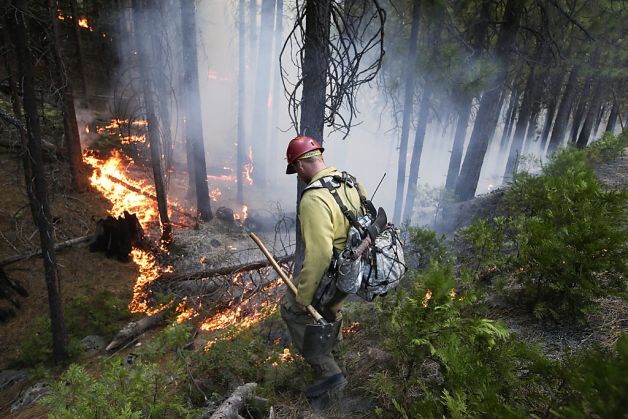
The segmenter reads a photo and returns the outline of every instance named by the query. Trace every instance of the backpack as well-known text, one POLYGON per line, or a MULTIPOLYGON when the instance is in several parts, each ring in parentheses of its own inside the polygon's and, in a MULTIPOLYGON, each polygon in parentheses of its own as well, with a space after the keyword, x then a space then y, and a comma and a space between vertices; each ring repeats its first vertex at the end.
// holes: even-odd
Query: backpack
MULTIPOLYGON (((341 175, 326 176, 312 183, 305 188, 303 193, 310 189, 325 188, 329 190, 351 226, 348 232, 345 248, 340 254, 334 248, 334 256, 327 277, 335 276, 335 287, 341 291, 350 294, 356 294, 367 301, 373 301, 374 297, 386 295, 389 291, 397 286, 407 270, 399 230, 393 224, 388 223, 385 211, 380 207, 377 213, 371 201, 364 197, 357 185, 355 177, 343 171, 341 175), (359 218, 344 205, 336 190, 342 186, 355 187, 360 197, 362 213, 359 218)), ((328 283, 323 293, 331 297, 332 291, 328 283)))

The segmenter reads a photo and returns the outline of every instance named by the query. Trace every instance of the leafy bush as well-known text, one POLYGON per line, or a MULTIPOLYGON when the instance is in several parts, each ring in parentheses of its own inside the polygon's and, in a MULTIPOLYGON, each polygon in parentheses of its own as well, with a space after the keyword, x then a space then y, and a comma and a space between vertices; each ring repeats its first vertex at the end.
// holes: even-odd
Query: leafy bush
POLYGON ((102 336, 106 339, 111 338, 119 331, 121 326, 131 318, 131 314, 125 301, 108 291, 104 291, 92 296, 82 295, 75 296, 65 307, 65 317, 68 333, 80 338, 93 334, 102 336))
POLYGON ((587 418, 591 417, 610 418, 616 418, 625 417, 626 413, 625 400, 628 383, 628 336, 623 335, 618 341, 614 351, 609 353, 607 350, 593 349, 574 357, 567 362, 562 372, 565 384, 562 396, 562 403, 555 410, 556 416, 567 418, 587 418))
POLYGON ((432 261, 440 263, 446 262, 450 257, 448 253, 444 235, 438 236, 434 231, 418 227, 409 227, 409 234, 408 259, 412 259, 417 269, 422 269, 427 267, 432 261))
POLYGON ((401 293, 397 304, 390 313, 385 313, 390 319, 386 345, 396 359, 396 376, 392 376, 390 370, 375 374, 369 383, 373 394, 379 396, 380 408, 387 409, 405 417, 471 417, 484 415, 495 416, 523 416, 515 403, 508 404, 513 398, 511 393, 518 387, 516 370, 522 366, 515 356, 517 347, 511 342, 507 329, 500 323, 466 314, 469 303, 473 301, 472 295, 462 297, 456 294, 452 268, 434 263, 425 273, 417 274, 413 290, 408 294, 401 293))
POLYGON ((115 357, 105 362, 99 377, 95 378, 79 365, 72 364, 64 374, 52 385, 51 392, 41 402, 50 408, 49 416, 55 418, 99 417, 108 418, 194 417, 197 412, 186 402, 189 388, 184 361, 181 357, 168 357, 167 353, 176 348, 180 349, 189 336, 190 327, 174 326, 166 329, 157 335, 156 339, 145 350, 141 352, 132 364, 124 363, 121 357, 115 357), (161 347, 161 357, 155 357, 157 347, 161 347))
POLYGON ((565 314, 577 317, 581 316, 592 306, 595 297, 615 292, 625 292, 626 283, 622 278, 627 269, 626 260, 628 237, 624 212, 628 193, 618 191, 605 191, 602 185, 586 162, 584 153, 576 150, 560 152, 544 170, 543 175, 535 177, 524 173, 516 177, 513 187, 506 193, 505 200, 512 214, 509 221, 518 252, 513 267, 517 278, 524 287, 526 295, 531 298, 535 314, 540 317, 548 315, 555 317, 565 314))
POLYGON ((585 150, 588 160, 595 163, 611 159, 622 154, 628 145, 628 130, 624 130, 620 135, 616 136, 608 132, 605 132, 600 140, 594 142, 585 150))

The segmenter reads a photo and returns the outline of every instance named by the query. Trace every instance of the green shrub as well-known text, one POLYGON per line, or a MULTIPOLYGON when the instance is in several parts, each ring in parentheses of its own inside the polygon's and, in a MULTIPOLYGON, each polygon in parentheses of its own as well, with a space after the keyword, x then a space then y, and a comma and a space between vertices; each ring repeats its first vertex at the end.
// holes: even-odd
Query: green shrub
POLYGON ((616 136, 610 133, 606 132, 603 134, 602 138, 588 146, 585 152, 589 161, 595 163, 611 159, 620 155, 624 152, 625 148, 628 147, 628 130, 624 130, 620 135, 616 136))
MULTIPOLYGON (((14 366, 34 368, 52 364, 53 359, 52 336, 50 320, 48 316, 40 316, 35 318, 29 332, 26 336, 20 343, 19 357, 11 362, 14 366)), ((81 351, 80 339, 70 336, 67 349, 70 359, 76 359, 81 351)))
POLYGON ((438 236, 435 231, 418 227, 409 227, 409 234, 408 259, 415 259, 417 268, 420 269, 426 268, 432 261, 445 264, 450 257, 448 253, 444 235, 438 236))
POLYGON ((491 276, 502 270, 507 260, 505 251, 508 244, 506 240, 505 229, 508 221, 503 217, 497 217, 492 220, 480 219, 476 221, 461 232, 460 238, 467 247, 459 256, 459 260, 477 284, 477 281, 491 276))
POLYGON ((600 349, 589 350, 570 359, 562 370, 563 378, 565 384, 560 404, 553 410, 554 415, 563 418, 587 418, 591 417, 608 418, 617 418, 626 417, 626 409, 625 402, 628 383, 628 338, 625 334, 619 339, 613 352, 600 349))
POLYGON ((523 285, 526 295, 531 301, 535 314, 540 317, 548 315, 555 317, 566 315, 579 318, 594 305, 594 297, 625 292, 626 284, 622 277, 627 271, 626 260, 628 237, 624 212, 628 193, 618 191, 606 191, 587 163, 583 151, 569 150, 557 154, 539 177, 523 173, 517 176, 511 189, 506 193, 505 200, 512 215, 509 223, 512 230, 512 239, 516 246, 517 254, 512 267, 518 281, 523 285))
POLYGON ((114 357, 104 362, 97 379, 80 366, 73 363, 52 386, 50 394, 41 402, 50 408, 50 417, 57 418, 98 417, 107 418, 132 417, 130 418, 194 417, 196 412, 187 402, 191 388, 189 384, 185 366, 186 359, 181 354, 181 348, 189 339, 191 327, 182 325, 174 325, 167 328, 157 334, 152 342, 142 349, 132 364, 125 363, 121 357, 114 357), (178 350, 174 357, 170 355, 174 350, 178 350))
POLYGON ((517 371, 523 363, 517 361, 517 346, 510 340, 508 330, 499 323, 465 314, 472 299, 455 294, 455 283, 451 267, 432 264, 428 270, 417 275, 412 291, 407 294, 401 293, 397 304, 390 313, 385 313, 390 319, 385 345, 394 356, 396 365, 395 378, 385 371, 374 375, 370 382, 371 393, 380 395, 380 407, 407 417, 474 417, 486 415, 496 417, 524 417, 512 394, 518 387, 517 371), (432 370, 432 379, 425 372, 426 368, 432 370), (443 380, 433 379, 440 374, 443 380))

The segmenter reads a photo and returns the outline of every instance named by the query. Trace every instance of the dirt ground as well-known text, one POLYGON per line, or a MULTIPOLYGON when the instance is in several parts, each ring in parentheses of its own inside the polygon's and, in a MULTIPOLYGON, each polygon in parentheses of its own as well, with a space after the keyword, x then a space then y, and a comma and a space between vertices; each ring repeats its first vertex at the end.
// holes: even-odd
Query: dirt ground
MULTIPOLYGON (((101 253, 90 253, 87 246, 83 245, 57 252, 59 272, 62 283, 62 299, 65 304, 77 295, 92 295, 101 291, 108 290, 121 297, 129 299, 132 285, 137 274, 137 267, 131 263, 124 264, 107 258, 101 253)), ((25 192, 21 162, 16 152, 10 152, 0 149, 0 188, 2 195, 0 206, 0 259, 37 250, 39 245, 38 232, 33 223, 25 192)), ((19 298, 20 308, 16 310, 17 315, 5 323, 0 323, 0 368, 5 368, 18 354, 20 343, 29 332, 33 319, 48 315, 48 304, 41 256, 4 266, 7 276, 21 284, 30 294, 27 298, 19 298)), ((53 181, 49 186, 52 215, 55 219, 55 241, 60 242, 93 233, 96 220, 107 215, 108 202, 98 194, 92 191, 79 194, 67 191, 68 175, 58 168, 59 164, 48 164, 53 181)))

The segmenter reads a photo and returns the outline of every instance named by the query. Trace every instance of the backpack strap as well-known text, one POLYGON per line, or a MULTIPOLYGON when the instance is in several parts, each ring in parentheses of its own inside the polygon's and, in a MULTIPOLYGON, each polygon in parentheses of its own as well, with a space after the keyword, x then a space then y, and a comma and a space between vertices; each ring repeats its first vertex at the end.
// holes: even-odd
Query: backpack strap
POLYGON ((347 207, 342 201, 337 191, 342 183, 351 188, 355 187, 360 199, 361 207, 365 208, 368 213, 374 218, 375 209, 372 203, 365 197, 357 186, 357 182, 356 178, 346 172, 343 171, 341 175, 326 176, 310 184, 303 190, 302 195, 306 191, 310 189, 324 188, 328 189, 332 196, 351 225, 363 233, 364 229, 359 223, 356 215, 347 208, 347 207))

